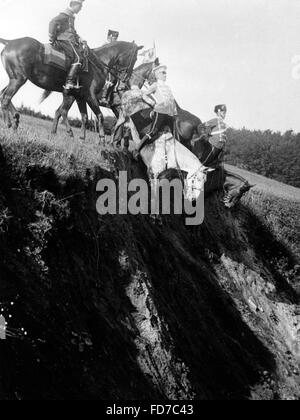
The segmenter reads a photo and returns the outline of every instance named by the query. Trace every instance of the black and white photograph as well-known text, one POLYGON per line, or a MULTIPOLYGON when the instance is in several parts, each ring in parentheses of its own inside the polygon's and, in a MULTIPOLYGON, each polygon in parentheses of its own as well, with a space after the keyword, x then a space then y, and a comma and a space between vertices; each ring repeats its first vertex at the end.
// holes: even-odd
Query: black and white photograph
POLYGON ((300 0, 58 0, 0 0, 0 401, 98 401, 98 415, 137 418, 163 416, 200 417, 200 401, 300 401, 300 0))

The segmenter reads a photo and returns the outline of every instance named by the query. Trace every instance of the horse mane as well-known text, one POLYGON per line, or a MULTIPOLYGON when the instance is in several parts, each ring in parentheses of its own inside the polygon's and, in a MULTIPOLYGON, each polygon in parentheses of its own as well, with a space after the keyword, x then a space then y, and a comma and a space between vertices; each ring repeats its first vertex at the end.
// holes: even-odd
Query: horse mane
POLYGON ((151 63, 143 63, 138 66, 134 68, 134 71, 138 71, 142 69, 148 65, 153 64, 151 63))
POLYGON ((149 62, 143 63, 138 66, 135 69, 134 67, 134 71, 138 71, 144 67, 149 66, 155 67, 159 65, 160 63, 160 61, 158 57, 153 62, 149 62))
POLYGON ((120 47, 122 46, 127 47, 134 45, 132 44, 137 45, 133 42, 120 41, 116 41, 112 43, 105 44, 97 48, 94 48, 93 51, 96 52, 100 52, 108 50, 113 48, 114 47, 120 47))

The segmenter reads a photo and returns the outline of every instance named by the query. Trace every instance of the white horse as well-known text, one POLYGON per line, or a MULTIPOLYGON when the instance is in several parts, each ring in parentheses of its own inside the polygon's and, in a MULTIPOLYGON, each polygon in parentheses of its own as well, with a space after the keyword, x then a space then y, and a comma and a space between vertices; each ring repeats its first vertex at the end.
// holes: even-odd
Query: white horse
MULTIPOLYGON (((211 171, 212 169, 205 167, 192 152, 175 139, 171 133, 166 133, 161 135, 159 139, 148 145, 146 144, 141 150, 140 155, 148 170, 149 179, 155 182, 159 179, 161 174, 167 170, 172 169, 177 170, 184 180, 184 197, 191 202, 198 199, 201 193, 204 193, 204 187, 207 177, 207 172, 211 171)), ((138 146, 141 140, 132 120, 130 118, 130 126, 133 140, 136 146, 138 146)))

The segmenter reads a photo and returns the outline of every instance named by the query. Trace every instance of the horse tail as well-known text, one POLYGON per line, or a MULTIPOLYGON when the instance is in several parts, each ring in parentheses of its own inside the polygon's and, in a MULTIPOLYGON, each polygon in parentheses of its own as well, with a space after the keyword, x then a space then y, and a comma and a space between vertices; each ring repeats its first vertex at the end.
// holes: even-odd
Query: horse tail
POLYGON ((2 38, 0 38, 0 43, 4 44, 6 46, 9 42, 9 41, 2 38))
POLYGON ((51 91, 45 90, 44 91, 40 99, 39 104, 40 104, 46 100, 52 93, 51 91))

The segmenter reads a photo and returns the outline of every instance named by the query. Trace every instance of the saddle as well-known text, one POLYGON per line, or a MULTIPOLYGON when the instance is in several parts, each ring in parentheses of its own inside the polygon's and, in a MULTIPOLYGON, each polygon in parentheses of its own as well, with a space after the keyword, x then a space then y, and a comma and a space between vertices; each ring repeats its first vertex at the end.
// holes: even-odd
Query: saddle
MULTIPOLYGON (((44 44, 44 64, 46 64, 57 68, 61 70, 68 72, 74 60, 72 56, 72 58, 63 51, 56 48, 50 44, 44 44)), ((83 65, 81 69, 81 72, 88 72, 88 57, 86 57, 83 61, 83 65)))
POLYGON ((121 100, 124 116, 129 117, 141 111, 150 109, 150 106, 143 101, 143 96, 141 91, 140 90, 134 91, 136 90, 129 90, 124 93, 121 100))
POLYGON ((44 63, 51 66, 67 71, 68 67, 70 67, 71 63, 71 60, 67 57, 65 53, 57 50, 50 44, 44 44, 44 63))

